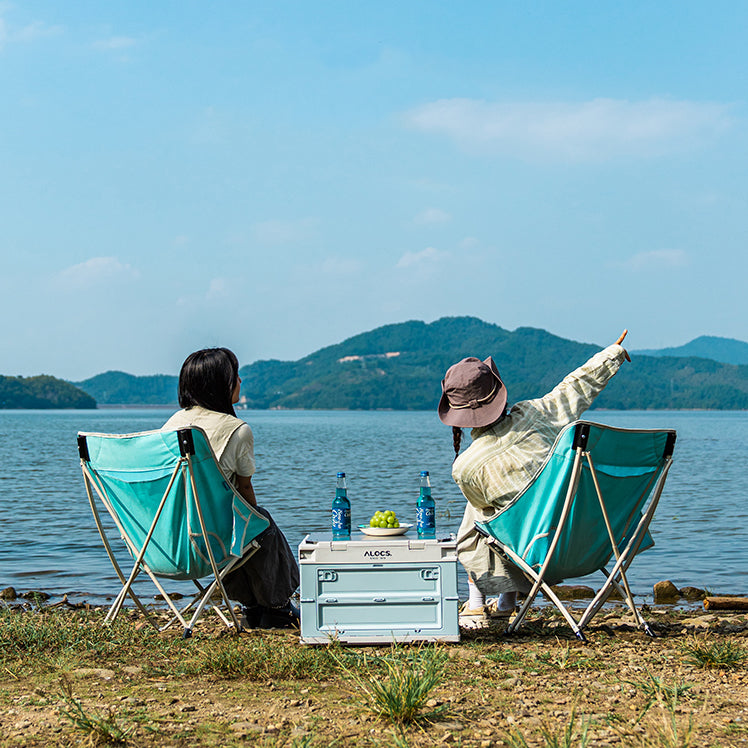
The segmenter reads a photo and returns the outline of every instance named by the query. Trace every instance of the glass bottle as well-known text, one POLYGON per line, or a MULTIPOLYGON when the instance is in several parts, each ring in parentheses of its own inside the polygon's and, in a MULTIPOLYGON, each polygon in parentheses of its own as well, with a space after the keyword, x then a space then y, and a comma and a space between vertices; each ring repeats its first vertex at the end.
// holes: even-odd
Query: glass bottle
POLYGON ((332 505, 332 535, 333 539, 349 539, 351 532, 351 507, 350 502, 347 496, 346 477, 344 472, 338 472, 335 495, 332 505))
POLYGON ((419 538, 435 538, 435 503, 432 497, 430 480, 428 471, 421 471, 420 476, 420 492, 416 507, 416 519, 417 533, 419 538))

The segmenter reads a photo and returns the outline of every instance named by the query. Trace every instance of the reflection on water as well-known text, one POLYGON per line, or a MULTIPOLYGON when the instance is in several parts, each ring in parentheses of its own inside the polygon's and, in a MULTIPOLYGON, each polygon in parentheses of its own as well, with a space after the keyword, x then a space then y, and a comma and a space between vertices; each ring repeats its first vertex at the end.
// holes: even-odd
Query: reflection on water
MULTIPOLYGON (((248 411, 241 414, 254 429, 258 470, 254 482, 259 501, 270 509, 294 548, 307 532, 327 531, 336 471, 347 471, 354 524, 366 521, 376 509, 392 508, 402 521, 413 521, 420 469, 430 470, 440 529, 457 531, 465 501, 451 479, 452 434, 432 412, 376 412, 248 411)), ((11 585, 21 590, 42 589, 57 595, 67 592, 97 602, 116 591, 118 584, 97 534, 83 486, 75 439, 78 430, 127 434, 160 427, 170 412, 155 410, 102 410, 87 412, 0 411, 0 588, 11 585)), ((656 545, 637 559, 629 574, 636 594, 650 594, 653 583, 668 578, 678 586, 693 585, 721 592, 748 593, 748 412, 591 412, 588 418, 616 426, 642 428, 669 427, 679 431, 675 459, 652 529, 656 545)))

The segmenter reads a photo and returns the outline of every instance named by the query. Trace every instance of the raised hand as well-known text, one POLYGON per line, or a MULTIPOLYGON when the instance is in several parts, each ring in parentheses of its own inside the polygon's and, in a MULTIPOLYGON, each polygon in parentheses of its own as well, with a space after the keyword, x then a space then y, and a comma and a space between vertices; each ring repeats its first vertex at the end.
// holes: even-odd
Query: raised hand
MULTIPOLYGON (((616 344, 621 345, 623 341, 626 337, 628 333, 628 329, 624 329, 624 330, 616 342, 616 344)), ((624 348, 624 352, 626 360, 630 362, 631 360, 629 354, 624 348)))

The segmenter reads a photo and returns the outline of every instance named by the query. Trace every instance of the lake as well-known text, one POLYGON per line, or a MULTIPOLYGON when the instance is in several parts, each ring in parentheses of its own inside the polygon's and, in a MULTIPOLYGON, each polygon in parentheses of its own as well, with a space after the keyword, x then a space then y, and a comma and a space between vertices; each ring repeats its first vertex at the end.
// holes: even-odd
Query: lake
MULTIPOLYGON (((376 509, 394 509, 401 521, 413 522, 420 470, 430 470, 439 529, 457 531, 465 502, 450 476, 452 456, 451 432, 432 412, 261 411, 239 411, 255 432, 257 471, 254 483, 259 502, 270 510, 294 549, 307 532, 327 531, 337 471, 347 472, 354 525, 366 522, 376 509)), ((85 493, 76 447, 77 431, 128 433, 159 428, 172 411, 156 409, 103 409, 92 411, 0 411, 0 588, 13 585, 18 591, 43 590, 54 596, 99 603, 117 592, 118 583, 98 536, 85 493)), ((655 582, 669 578, 679 587, 691 585, 722 593, 748 593, 748 412, 590 411, 587 419, 616 426, 639 428, 675 428, 678 433, 674 462, 651 530, 657 545, 640 556, 630 570, 633 592, 647 599, 655 582)), ((461 573, 461 594, 465 595, 465 578, 461 573)))

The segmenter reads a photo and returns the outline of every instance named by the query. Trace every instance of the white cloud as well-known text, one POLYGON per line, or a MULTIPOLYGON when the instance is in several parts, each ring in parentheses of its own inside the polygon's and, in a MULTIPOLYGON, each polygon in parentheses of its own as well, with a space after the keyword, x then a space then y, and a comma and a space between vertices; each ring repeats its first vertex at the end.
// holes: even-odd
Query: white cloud
MULTIPOLYGON (((63 26, 50 26, 40 22, 33 22, 24 26, 16 27, 9 25, 5 19, 0 16, 0 51, 6 44, 13 43, 31 43, 38 40, 60 35, 64 32, 63 26)), ((3 9, 0 5, 0 13, 3 9)))
POLYGON ((455 98, 428 103, 405 114, 405 122, 414 129, 448 136, 465 148, 474 152, 513 155, 531 158, 544 155, 571 160, 595 160, 624 155, 658 155, 685 147, 694 142, 719 135, 732 125, 730 107, 718 103, 682 101, 655 98, 643 101, 600 99, 577 103, 553 102, 496 103, 478 100, 455 98))
POLYGON ((431 207, 424 210, 419 213, 414 217, 413 222, 418 225, 429 225, 445 223, 451 220, 452 215, 440 209, 431 207))
POLYGON ((96 49, 105 51, 109 50, 114 51, 119 51, 130 48, 136 45, 137 41, 135 38, 123 36, 115 36, 105 39, 98 40, 91 45, 96 49))
POLYGON ((689 260, 688 256, 683 250, 675 249, 661 249, 637 253, 622 263, 623 267, 631 271, 637 272, 653 270, 661 268, 673 268, 682 267, 688 264, 689 260))
POLYGON ((314 219, 308 218, 304 219, 283 221, 279 220, 270 220, 255 224, 252 229, 255 240, 266 244, 285 244, 304 240, 313 236, 318 222, 314 219))
POLYGON ((86 261, 69 267, 61 271, 57 276, 58 283, 69 288, 79 289, 93 287, 101 285, 107 286, 114 282, 134 280, 139 277, 138 271, 128 264, 121 263, 116 257, 95 257, 86 261))
POLYGON ((421 269, 430 267, 448 257, 448 253, 436 249, 432 247, 428 247, 418 252, 407 252, 400 258, 396 264, 396 268, 407 269, 416 268, 421 269))

